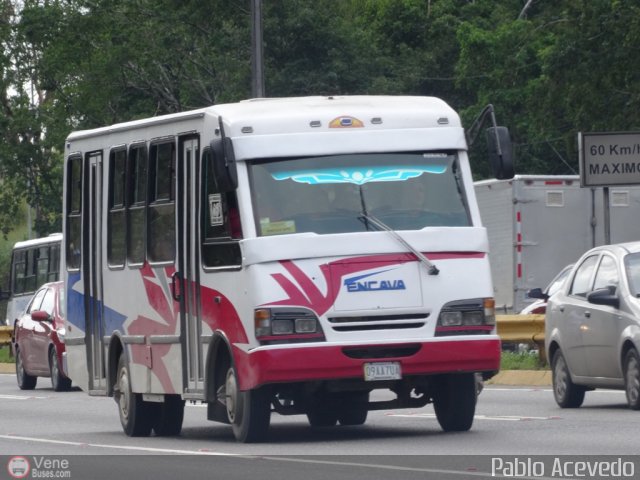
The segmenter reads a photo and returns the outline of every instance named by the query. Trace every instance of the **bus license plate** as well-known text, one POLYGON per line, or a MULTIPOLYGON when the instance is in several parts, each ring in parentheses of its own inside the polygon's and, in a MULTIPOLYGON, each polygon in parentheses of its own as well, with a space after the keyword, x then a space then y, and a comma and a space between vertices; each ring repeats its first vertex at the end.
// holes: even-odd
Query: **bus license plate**
POLYGON ((401 366, 399 362, 379 362, 375 363, 364 363, 364 377, 365 381, 390 380, 398 380, 402 378, 401 371, 401 366))

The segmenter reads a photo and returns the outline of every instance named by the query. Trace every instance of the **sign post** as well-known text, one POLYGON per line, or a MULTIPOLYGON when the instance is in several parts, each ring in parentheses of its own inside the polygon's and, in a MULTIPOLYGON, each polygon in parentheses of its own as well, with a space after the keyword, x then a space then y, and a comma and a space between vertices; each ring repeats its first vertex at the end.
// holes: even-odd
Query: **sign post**
POLYGON ((640 185, 640 132, 584 133, 579 131, 578 138, 581 187, 603 187, 604 212, 605 226, 604 224, 605 243, 610 244, 610 224, 609 187, 623 185, 640 185))

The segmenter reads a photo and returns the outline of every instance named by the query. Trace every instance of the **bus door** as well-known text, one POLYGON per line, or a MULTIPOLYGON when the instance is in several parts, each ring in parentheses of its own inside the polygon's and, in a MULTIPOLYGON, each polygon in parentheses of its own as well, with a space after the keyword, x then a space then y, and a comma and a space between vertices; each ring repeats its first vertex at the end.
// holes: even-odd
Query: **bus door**
POLYGON ((103 331, 102 296, 102 256, 100 247, 102 231, 102 197, 103 165, 102 152, 88 153, 85 162, 85 185, 83 202, 85 206, 83 210, 82 237, 84 255, 82 261, 86 334, 86 341, 89 381, 89 392, 102 393, 106 390, 102 342, 103 331))
POLYGON ((200 282, 198 266, 199 264, 197 244, 198 232, 197 184, 198 174, 199 140, 197 136, 187 135, 179 138, 179 155, 177 180, 178 184, 177 206, 178 226, 177 276, 180 281, 180 290, 177 295, 180 302, 183 362, 183 384, 186 394, 200 392, 204 387, 202 329, 200 319, 200 282))

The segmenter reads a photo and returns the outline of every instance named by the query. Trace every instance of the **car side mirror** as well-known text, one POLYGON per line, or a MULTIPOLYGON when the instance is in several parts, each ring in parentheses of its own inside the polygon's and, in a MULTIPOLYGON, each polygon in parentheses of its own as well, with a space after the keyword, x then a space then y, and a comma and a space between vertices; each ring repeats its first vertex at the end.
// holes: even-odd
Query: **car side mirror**
POLYGON ((31 317, 34 321, 40 321, 38 322, 47 321, 51 321, 51 316, 45 311, 40 310, 36 311, 30 313, 31 317))
POLYGON ((587 295, 587 301, 592 304, 610 306, 614 308, 619 308, 620 302, 618 296, 616 295, 616 291, 615 287, 605 287, 607 288, 598 289, 591 292, 587 295))
POLYGON ((527 296, 530 298, 546 300, 548 300, 549 296, 543 292, 541 288, 535 288, 531 289, 527 292, 527 296))

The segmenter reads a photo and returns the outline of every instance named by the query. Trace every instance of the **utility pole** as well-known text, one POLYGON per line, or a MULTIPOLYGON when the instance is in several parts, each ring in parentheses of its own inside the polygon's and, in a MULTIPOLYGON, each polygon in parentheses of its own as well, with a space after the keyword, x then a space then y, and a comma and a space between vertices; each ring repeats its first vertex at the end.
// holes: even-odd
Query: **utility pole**
POLYGON ((251 0, 251 10, 252 24, 251 33, 252 55, 251 66, 252 64, 252 98, 260 98, 265 96, 264 75, 263 50, 262 4, 262 0, 251 0))

